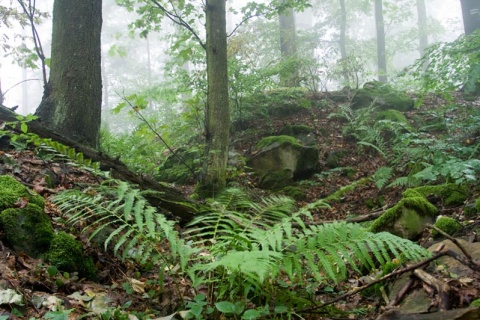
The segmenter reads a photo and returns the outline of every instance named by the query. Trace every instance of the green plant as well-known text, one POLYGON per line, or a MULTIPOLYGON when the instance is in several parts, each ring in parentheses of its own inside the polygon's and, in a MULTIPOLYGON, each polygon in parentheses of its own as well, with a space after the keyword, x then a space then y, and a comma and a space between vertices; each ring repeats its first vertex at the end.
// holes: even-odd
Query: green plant
POLYGON ((371 233, 358 225, 340 222, 318 226, 307 226, 303 220, 311 217, 310 211, 316 208, 328 206, 322 199, 296 210, 293 199, 282 196, 265 197, 259 203, 252 201, 242 190, 230 189, 208 202, 206 212, 196 218, 183 233, 184 240, 173 228, 173 224, 147 204, 139 191, 122 182, 114 181, 111 186, 99 188, 95 196, 70 191, 55 196, 53 200, 62 211, 69 214, 71 223, 89 220, 89 226, 84 229, 92 232, 90 239, 108 226, 114 229, 105 241, 105 249, 110 242, 114 243, 114 252, 121 253, 123 258, 134 259, 139 263, 152 262, 178 282, 181 277, 188 276, 194 288, 207 287, 209 292, 204 297, 199 295, 187 304, 191 314, 197 319, 217 317, 221 314, 232 315, 246 319, 268 314, 283 316, 292 315, 297 307, 310 305, 309 296, 320 286, 347 278, 347 267, 359 273, 385 264, 393 257, 404 257, 408 259, 417 259, 430 255, 427 251, 415 244, 387 233, 371 233), (158 243, 168 243, 169 252, 158 252, 158 243), (274 310, 263 306, 275 306, 274 310))

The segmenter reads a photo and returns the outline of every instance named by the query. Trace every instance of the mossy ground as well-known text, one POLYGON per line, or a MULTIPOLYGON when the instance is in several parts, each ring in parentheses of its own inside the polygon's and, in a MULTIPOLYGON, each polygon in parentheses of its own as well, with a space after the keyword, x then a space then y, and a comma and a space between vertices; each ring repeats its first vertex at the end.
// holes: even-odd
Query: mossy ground
POLYGON ((45 205, 45 201, 41 196, 30 190, 11 176, 7 175, 0 175, 0 210, 6 209, 14 206, 19 200, 24 199, 29 203, 34 204, 43 209, 45 205))

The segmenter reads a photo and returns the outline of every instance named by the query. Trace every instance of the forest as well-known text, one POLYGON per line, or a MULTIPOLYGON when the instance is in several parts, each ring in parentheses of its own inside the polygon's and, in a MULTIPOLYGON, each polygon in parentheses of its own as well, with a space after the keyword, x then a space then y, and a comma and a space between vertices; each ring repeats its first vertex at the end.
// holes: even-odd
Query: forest
POLYGON ((0 319, 158 319, 376 319, 381 320, 480 319, 480 105, 480 1, 471 0, 254 0, 0 0, 0 299, 0 319))

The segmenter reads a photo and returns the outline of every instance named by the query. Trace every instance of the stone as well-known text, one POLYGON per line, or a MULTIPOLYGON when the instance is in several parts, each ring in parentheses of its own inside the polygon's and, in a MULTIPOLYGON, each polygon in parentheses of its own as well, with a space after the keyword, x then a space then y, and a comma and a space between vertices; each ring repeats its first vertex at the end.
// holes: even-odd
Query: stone
POLYGON ((258 153, 248 160, 247 165, 252 168, 259 178, 259 186, 263 188, 278 189, 292 184, 294 180, 306 178, 319 170, 319 152, 317 148, 305 146, 301 145, 295 138, 288 136, 273 136, 262 139, 257 145, 258 153))
POLYGON ((380 110, 387 110, 391 109, 405 112, 413 109, 414 105, 414 100, 404 93, 395 89, 390 85, 381 83, 377 81, 366 82, 363 87, 356 92, 352 99, 352 107, 355 109, 366 108, 372 105, 372 104, 380 110))

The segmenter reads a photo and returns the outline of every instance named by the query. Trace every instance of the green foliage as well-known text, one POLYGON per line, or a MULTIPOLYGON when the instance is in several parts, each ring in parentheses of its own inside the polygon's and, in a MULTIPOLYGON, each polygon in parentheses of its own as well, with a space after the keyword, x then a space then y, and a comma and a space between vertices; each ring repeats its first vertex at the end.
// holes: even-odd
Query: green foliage
POLYGON ((387 183, 388 181, 392 176, 393 172, 393 168, 389 167, 381 167, 373 174, 372 179, 374 182, 378 189, 382 189, 387 183))
POLYGON ((114 253, 119 255, 123 258, 132 258, 145 265, 149 260, 166 262, 179 261, 183 271, 186 266, 188 255, 192 253, 188 249, 178 237, 177 233, 174 229, 174 222, 167 220, 164 215, 157 213, 156 209, 148 205, 140 190, 131 188, 129 184, 121 181, 111 181, 112 186, 102 185, 101 193, 94 196, 79 193, 75 191, 68 191, 55 196, 53 200, 63 212, 70 215, 68 222, 74 225, 82 221, 88 220, 91 224, 83 229, 85 231, 95 227, 89 238, 90 240, 107 227, 112 226, 117 227, 106 239, 104 245, 106 250, 111 241, 114 245, 114 253), (171 247, 170 260, 159 252, 156 245, 164 240, 168 241, 171 247))
POLYGON ((310 210, 319 206, 327 206, 324 202, 320 201, 298 210, 292 210, 293 203, 289 198, 277 197, 264 198, 261 204, 254 204, 243 192, 233 189, 224 193, 212 203, 212 211, 195 219, 191 225, 197 227, 188 231, 188 238, 210 248, 206 263, 197 264, 196 270, 212 273, 211 281, 221 289, 218 299, 231 298, 238 295, 244 299, 250 296, 277 297, 276 304, 288 301, 290 305, 302 302, 277 285, 281 283, 288 288, 277 276, 284 272, 289 277, 289 281, 297 286, 307 288, 314 282, 323 283, 333 280, 337 281, 346 277, 347 266, 359 272, 363 267, 372 268, 378 263, 382 264, 390 260, 389 253, 399 254, 408 251, 409 258, 418 259, 428 254, 421 248, 409 241, 397 238, 387 233, 376 234, 370 233, 358 225, 341 222, 319 226, 305 226, 302 216, 310 217, 310 210), (294 223, 300 225, 299 229, 291 228, 294 223), (269 282, 275 285, 264 286, 269 282))
POLYGON ((282 196, 265 197, 259 202, 253 202, 242 190, 230 189, 207 203, 207 211, 195 218, 183 234, 185 240, 174 230, 173 224, 147 204, 140 191, 122 182, 115 181, 109 186, 103 186, 94 193, 92 189, 86 194, 70 191, 57 195, 53 199, 62 211, 70 215, 69 221, 74 224, 87 220, 89 225, 83 229, 92 232, 90 239, 108 226, 114 228, 105 241, 105 249, 109 243, 114 244, 114 252, 121 253, 124 258, 134 259, 140 263, 150 262, 167 272, 177 281, 185 276, 189 277, 194 288, 207 286, 209 292, 206 296, 200 295, 186 305, 192 317, 202 319, 210 317, 214 307, 220 314, 241 316, 245 319, 272 314, 267 305, 276 306, 274 314, 290 314, 298 307, 311 305, 307 297, 320 285, 347 278, 347 267, 359 272, 371 269, 390 261, 391 256, 419 259, 428 256, 428 252, 410 241, 401 239, 387 233, 374 234, 357 225, 340 222, 318 226, 307 226, 303 220, 311 217, 311 209, 329 206, 321 200, 296 210, 293 199, 282 196), (158 252, 159 243, 168 243, 169 252, 158 252), (254 308, 245 309, 253 304, 254 308))
POLYGON ((100 170, 100 163, 84 158, 84 154, 81 152, 77 152, 75 149, 48 138, 43 138, 38 135, 28 131, 28 123, 37 119, 37 117, 32 115, 23 116, 20 115, 16 116, 17 121, 7 122, 6 126, 14 128, 19 126, 21 133, 16 133, 9 130, 0 130, 0 137, 5 136, 9 136, 11 145, 18 149, 19 147, 23 150, 30 146, 35 146, 37 153, 37 155, 45 160, 67 161, 71 166, 81 166, 85 169, 97 172, 100 170), (69 158, 73 162, 68 162, 69 158))
POLYGON ((421 79, 422 89, 426 92, 435 92, 445 94, 456 91, 457 89, 462 88, 468 93, 478 94, 478 82, 480 78, 480 31, 478 30, 467 36, 462 35, 453 42, 443 42, 437 43, 429 47, 425 55, 414 63, 411 69, 416 77, 421 79))

